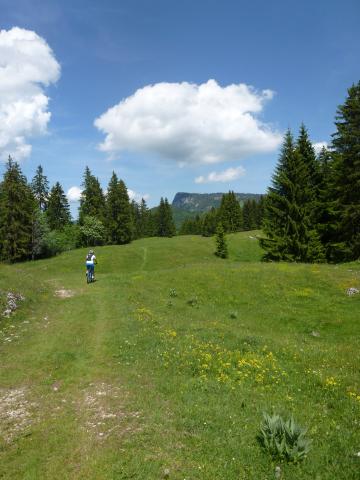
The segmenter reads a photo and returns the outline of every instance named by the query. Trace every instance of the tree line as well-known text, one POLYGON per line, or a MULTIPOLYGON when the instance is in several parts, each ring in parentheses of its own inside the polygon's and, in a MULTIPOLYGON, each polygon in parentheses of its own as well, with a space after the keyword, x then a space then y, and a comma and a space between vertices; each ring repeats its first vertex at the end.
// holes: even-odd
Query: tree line
POLYGON ((264 260, 271 261, 326 262, 352 261, 360 258, 360 82, 350 88, 344 104, 338 107, 335 119, 336 130, 329 148, 323 148, 317 157, 305 126, 301 125, 298 137, 295 141, 291 130, 286 133, 279 158, 266 199, 263 226, 264 237, 260 242, 265 251, 264 260))
POLYGON ((105 194, 98 180, 87 166, 84 172, 80 202, 78 221, 72 222, 69 203, 60 182, 56 182, 50 190, 48 180, 41 166, 37 168, 34 178, 29 184, 18 163, 9 157, 0 187, 0 260, 10 262, 47 257, 63 251, 83 246, 93 246, 107 244, 126 244, 135 239, 150 236, 173 236, 176 232, 172 216, 172 211, 167 199, 162 198, 156 212, 150 211, 143 198, 140 204, 130 200, 125 183, 113 172, 105 194))
MULTIPOLYGON (((302 124, 296 141, 291 131, 286 133, 276 169, 266 196, 261 198, 259 202, 248 200, 241 207, 233 191, 223 195, 219 209, 214 208, 201 216, 185 220, 180 229, 180 234, 214 235, 216 231, 226 233, 263 228, 264 236, 259 240, 265 252, 263 259, 268 261, 331 262, 357 260, 360 256, 360 82, 350 88, 344 104, 338 107, 335 119, 336 130, 329 148, 324 148, 316 155, 306 127, 302 124)), ((61 184, 57 181, 51 188, 42 167, 38 167, 32 180, 29 184, 18 163, 9 157, 0 187, 0 260, 9 262, 46 257, 62 251, 82 246, 92 246, 106 244, 126 244, 137 238, 156 236, 172 236, 176 233, 171 207, 167 199, 162 197, 156 212, 148 208, 143 198, 139 204, 130 200, 125 183, 113 172, 106 191, 103 191, 97 179, 86 166, 83 179, 78 222, 72 222, 69 204, 61 184)))
POLYGON ((195 235, 211 236, 216 233, 218 225, 221 224, 225 233, 232 233, 257 229, 261 228, 265 204, 265 197, 261 196, 259 201, 249 199, 244 201, 243 206, 241 206, 233 191, 229 191, 228 193, 223 195, 219 208, 212 208, 207 212, 194 218, 188 218, 183 221, 179 231, 179 235, 186 235, 190 234, 195 235))

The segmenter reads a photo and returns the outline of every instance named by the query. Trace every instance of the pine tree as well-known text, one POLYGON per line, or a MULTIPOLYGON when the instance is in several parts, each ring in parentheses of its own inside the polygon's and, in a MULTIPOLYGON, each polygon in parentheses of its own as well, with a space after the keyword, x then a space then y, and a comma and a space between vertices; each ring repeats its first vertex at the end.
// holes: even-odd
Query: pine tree
POLYGON ((36 200, 18 164, 12 160, 9 156, 3 180, 0 186, 0 255, 2 260, 13 262, 29 258, 31 254, 31 250, 34 214, 36 207, 36 200))
POLYGON ((31 185, 32 190, 38 205, 41 212, 46 210, 49 192, 49 183, 47 177, 44 175, 42 166, 40 164, 37 168, 35 175, 32 180, 31 185))
POLYGON ((219 223, 216 230, 216 248, 215 255, 221 258, 227 258, 228 256, 228 251, 226 239, 224 229, 221 223, 219 223))
POLYGON ((71 223, 70 207, 66 196, 62 187, 59 182, 57 182, 52 188, 49 195, 47 208, 46 213, 48 224, 51 230, 61 230, 67 225, 71 223))
POLYGON ((242 231, 243 227, 243 223, 242 212, 241 207, 233 191, 229 191, 229 194, 224 194, 222 198, 221 203, 219 210, 219 218, 221 222, 226 233, 242 231))
POLYGON ((338 221, 335 230, 332 249, 332 254, 335 259, 342 260, 354 260, 360 258, 360 80, 357 84, 348 89, 348 95, 344 104, 338 107, 335 124, 337 129, 332 142, 334 153, 334 183, 333 193, 336 203, 335 209, 338 221))
POLYGON ((265 207, 265 218, 263 228, 266 238, 261 239, 260 243, 266 252, 264 256, 264 260, 279 260, 309 262, 324 261, 324 252, 316 230, 312 224, 311 215, 307 201, 309 197, 311 186, 309 188, 308 168, 301 155, 295 147, 292 135, 289 130, 285 137, 279 161, 272 179, 272 186, 269 190, 265 207))
POLYGON ((79 224, 82 225, 86 216, 94 217, 104 223, 105 209, 105 198, 99 182, 97 178, 93 175, 92 175, 90 170, 87 166, 85 169, 82 185, 83 189, 81 194, 79 212, 79 224))
POLYGON ((112 244, 126 244, 131 242, 133 235, 133 221, 130 202, 126 186, 122 180, 118 180, 117 176, 114 171, 113 173, 108 186, 106 201, 105 225, 107 230, 108 240, 112 244))
POLYGON ((157 235, 161 237, 171 237, 175 235, 176 231, 175 225, 173 219, 171 206, 169 204, 167 198, 161 197, 160 204, 157 211, 157 235))

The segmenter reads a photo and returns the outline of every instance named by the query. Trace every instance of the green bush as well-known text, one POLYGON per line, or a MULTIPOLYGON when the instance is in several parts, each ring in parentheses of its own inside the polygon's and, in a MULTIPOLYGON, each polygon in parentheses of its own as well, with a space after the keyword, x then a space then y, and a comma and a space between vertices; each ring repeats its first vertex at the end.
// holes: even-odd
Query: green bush
POLYGON ((95 217, 91 216, 85 216, 83 223, 80 227, 80 234, 79 239, 81 246, 87 246, 85 247, 103 245, 105 242, 106 233, 105 228, 102 222, 95 217))
POLYGON ((311 440, 306 438, 306 430, 296 424, 292 416, 286 422, 282 417, 276 414, 272 416, 264 413, 264 419, 260 429, 258 439, 261 445, 274 459, 283 460, 290 462, 298 462, 304 459, 310 450, 311 440))
POLYGON ((55 230, 48 232, 43 240, 44 246, 44 256, 53 256, 64 251, 68 251, 77 248, 79 243, 79 227, 74 224, 70 224, 65 226, 62 230, 55 230))

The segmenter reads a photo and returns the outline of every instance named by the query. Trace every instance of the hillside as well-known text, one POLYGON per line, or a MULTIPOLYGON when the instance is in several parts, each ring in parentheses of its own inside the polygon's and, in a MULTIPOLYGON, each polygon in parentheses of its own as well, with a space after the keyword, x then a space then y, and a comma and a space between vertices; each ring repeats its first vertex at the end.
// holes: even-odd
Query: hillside
MULTIPOLYGON (((172 203, 173 207, 195 213, 201 213, 209 210, 213 207, 217 208, 220 206, 221 200, 223 193, 214 193, 208 194, 178 192, 175 196, 172 203)), ((236 196, 241 205, 242 205, 244 201, 250 199, 259 200, 262 195, 258 194, 246 193, 235 193, 236 196)))
POLYGON ((270 264, 260 263, 261 253, 253 231, 229 236, 230 260, 222 260, 214 257, 214 239, 191 236, 143 239, 126 246, 109 246, 95 249, 99 261, 96 283, 86 286, 83 262, 85 250, 72 251, 52 259, 1 267, 0 287, 3 306, 7 291, 21 293, 25 298, 11 317, 0 319, 0 478, 8 480, 106 480, 123 479, 156 480, 166 477, 176 480, 240 480, 274 478, 275 463, 259 446, 256 439, 263 412, 292 413, 300 425, 308 427, 313 444, 308 459, 297 465, 281 463, 282 479, 354 480, 358 478, 360 439, 357 421, 360 411, 359 353, 360 349, 359 295, 346 296, 346 288, 360 286, 360 264, 334 265, 270 264))

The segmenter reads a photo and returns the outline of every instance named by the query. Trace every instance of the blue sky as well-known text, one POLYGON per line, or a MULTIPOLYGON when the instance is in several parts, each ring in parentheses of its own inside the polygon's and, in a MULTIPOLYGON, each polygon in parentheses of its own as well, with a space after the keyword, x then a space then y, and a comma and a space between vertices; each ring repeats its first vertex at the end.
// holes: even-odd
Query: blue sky
POLYGON ((40 163, 51 182, 60 181, 66 192, 72 187, 80 187, 84 169, 87 164, 105 188, 114 169, 132 191, 147 196, 150 206, 156 205, 162 195, 171 200, 177 191, 204 192, 234 191, 265 193, 278 157, 278 148, 282 133, 289 127, 296 133, 301 122, 305 123, 314 142, 329 142, 333 131, 336 107, 344 101, 347 88, 360 79, 360 2, 353 0, 287 1, 183 0, 54 1, 50 0, 0 0, 0 109, 0 118, 10 114, 15 105, 23 105, 16 119, 24 117, 23 123, 16 121, 8 132, 0 121, 0 153, 2 160, 11 152, 30 180, 40 163), (6 67, 13 65, 21 78, 24 61, 20 53, 16 64, 18 38, 27 45, 26 62, 33 62, 40 76, 31 73, 18 85, 9 85, 6 67), (14 146, 9 131, 19 137, 18 145, 14 146), (49 102, 45 105, 40 100, 47 97, 49 102), (36 37, 30 37, 27 32, 35 32, 36 37), (30 104, 34 107, 29 117, 30 104))

